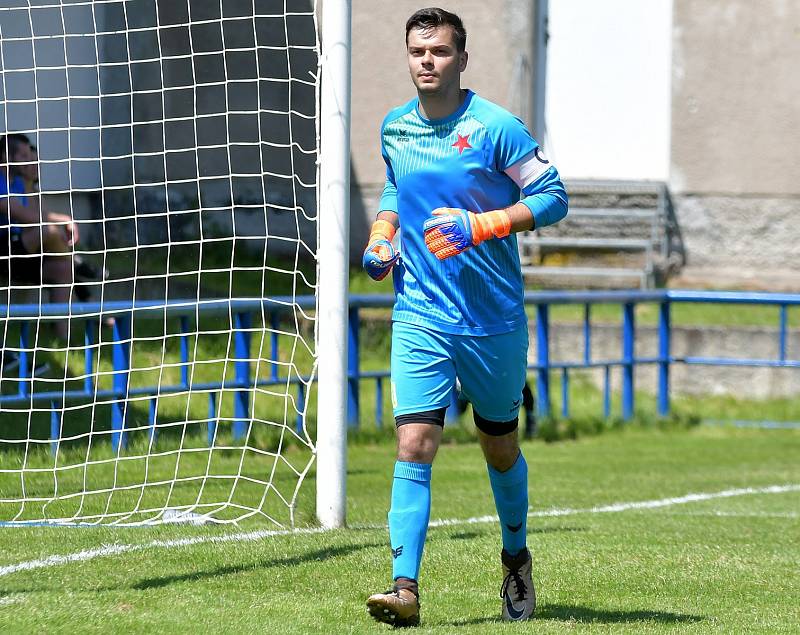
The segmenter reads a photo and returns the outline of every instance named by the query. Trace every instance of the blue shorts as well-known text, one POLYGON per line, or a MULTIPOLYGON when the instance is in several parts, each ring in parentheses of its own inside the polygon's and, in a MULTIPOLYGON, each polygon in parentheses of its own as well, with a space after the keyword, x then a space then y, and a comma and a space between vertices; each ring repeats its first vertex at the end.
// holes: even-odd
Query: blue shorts
POLYGON ((462 394, 472 403, 474 411, 488 421, 507 422, 518 417, 527 368, 528 334, 527 325, 508 333, 486 336, 456 335, 434 331, 421 326, 400 322, 392 322, 391 379, 392 399, 395 417, 402 415, 428 411, 449 406, 451 393, 457 377, 461 384, 462 394))

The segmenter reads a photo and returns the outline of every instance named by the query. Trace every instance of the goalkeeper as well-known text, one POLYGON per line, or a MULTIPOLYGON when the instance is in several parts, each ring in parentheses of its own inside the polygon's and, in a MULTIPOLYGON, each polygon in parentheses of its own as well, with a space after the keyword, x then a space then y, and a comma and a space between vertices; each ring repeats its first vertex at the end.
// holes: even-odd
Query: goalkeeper
POLYGON ((509 620, 529 619, 535 607, 531 557, 526 544, 528 473, 517 439, 518 414, 527 367, 528 333, 523 301, 523 286, 515 232, 546 226, 566 216, 567 197, 559 176, 521 121, 506 111, 460 86, 460 75, 467 66, 466 34, 459 16, 434 7, 416 12, 406 23, 407 60, 418 97, 389 113, 382 124, 382 153, 386 166, 386 183, 363 262, 368 275, 379 280, 392 271, 396 298, 392 318, 391 389, 399 443, 388 516, 394 579, 392 590, 370 596, 366 603, 373 618, 400 626, 419 624, 419 571, 429 518, 431 469, 442 435, 444 416, 457 377, 472 409, 502 530, 502 618, 509 620), (399 250, 392 243, 397 228, 402 228, 399 250))

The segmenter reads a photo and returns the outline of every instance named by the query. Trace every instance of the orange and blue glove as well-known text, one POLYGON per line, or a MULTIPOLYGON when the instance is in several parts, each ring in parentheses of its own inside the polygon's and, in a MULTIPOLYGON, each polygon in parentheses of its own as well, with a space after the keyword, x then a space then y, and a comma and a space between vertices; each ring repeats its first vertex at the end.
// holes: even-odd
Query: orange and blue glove
POLYGON ((481 213, 474 213, 463 209, 451 208, 438 208, 432 212, 432 217, 425 221, 423 227, 425 243, 430 252, 441 260, 457 255, 472 247, 479 245, 483 241, 493 238, 501 238, 510 235, 511 220, 506 210, 499 210, 481 213))
POLYGON ((367 246, 363 255, 362 266, 370 277, 377 281, 383 280, 388 274, 401 255, 394 247, 391 242, 397 232, 393 224, 387 221, 380 219, 373 224, 367 246))

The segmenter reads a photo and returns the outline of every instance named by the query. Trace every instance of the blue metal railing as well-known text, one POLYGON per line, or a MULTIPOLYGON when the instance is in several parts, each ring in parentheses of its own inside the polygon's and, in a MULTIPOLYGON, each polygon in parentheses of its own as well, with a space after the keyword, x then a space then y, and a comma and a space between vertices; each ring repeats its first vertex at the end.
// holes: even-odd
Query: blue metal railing
MULTIPOLYGON (((315 297, 277 297, 263 299, 203 300, 176 300, 165 303, 153 301, 58 304, 25 304, 0 307, 0 319, 20 320, 19 371, 16 381, 18 385, 17 393, 0 395, 0 405, 32 405, 36 403, 49 403, 51 410, 51 439, 54 452, 60 439, 61 421, 59 412, 66 402, 109 399, 112 411, 111 432, 112 446, 117 453, 127 445, 126 423, 128 416, 128 402, 131 397, 150 396, 148 423, 151 438, 157 434, 158 398, 189 390, 208 393, 208 441, 212 444, 217 425, 217 391, 234 389, 234 410, 232 431, 235 439, 244 438, 249 421, 249 392, 256 387, 290 383, 297 386, 300 413, 305 399, 303 381, 300 377, 281 377, 278 371, 279 351, 278 325, 281 315, 297 309, 314 309, 315 297), (66 316, 84 322, 84 358, 85 378, 81 389, 33 392, 33 369, 30 360, 31 349, 29 324, 26 320, 35 319, 44 321, 62 319, 66 316), (172 385, 130 387, 132 319, 178 319, 180 331, 180 383, 172 385), (190 319, 217 315, 232 316, 234 348, 234 379, 216 382, 194 383, 189 379, 189 351, 190 319), (252 315, 257 314, 272 328, 270 358, 272 365, 269 379, 256 379, 250 374, 252 315), (111 342, 112 356, 112 389, 98 389, 95 384, 94 350, 98 344, 97 336, 100 320, 114 317, 111 342)), ((303 425, 302 415, 298 415, 296 426, 299 431, 303 425)))
MULTIPOLYGON (((604 416, 610 416, 610 370, 615 367, 622 368, 622 416, 625 421, 633 416, 635 394, 633 368, 638 365, 653 364, 658 366, 657 397, 657 411, 659 416, 668 416, 670 408, 670 371, 673 364, 753 367, 800 367, 798 360, 788 360, 786 354, 788 307, 800 305, 800 295, 764 293, 663 290, 643 292, 563 292, 526 294, 526 302, 536 304, 539 314, 547 312, 549 306, 555 304, 584 304, 584 353, 582 362, 566 362, 551 364, 543 368, 540 360, 536 368, 544 380, 539 382, 538 414, 546 416, 551 413, 549 386, 550 369, 603 367, 604 371, 603 392, 604 416), (682 303, 700 303, 771 306, 779 308, 778 339, 778 359, 683 356, 674 356, 671 351, 672 335, 671 306, 682 303), (620 304, 622 308, 621 357, 616 360, 593 361, 591 353, 590 314, 593 304, 620 304), (656 357, 636 357, 635 305, 647 303, 659 305, 658 330, 658 353, 656 357)), ((549 347, 548 338, 537 337, 537 347, 549 347)), ((565 389, 562 396, 564 412, 568 409, 568 393, 565 389)), ((539 353, 539 359, 548 358, 547 354, 539 353)))
MULTIPOLYGON (((112 399, 112 445, 115 451, 125 448, 128 401, 131 397, 151 396, 148 423, 151 437, 157 434, 158 397, 188 390, 208 393, 208 440, 212 444, 217 425, 217 393, 222 390, 235 390, 232 433, 236 440, 245 436, 249 420, 249 394, 257 386, 295 384, 300 412, 304 410, 306 377, 282 377, 279 372, 279 323, 281 316, 296 309, 314 309, 314 296, 207 300, 84 303, 68 305, 38 304, 0 306, 0 319, 20 320, 19 369, 16 394, 0 395, 0 405, 21 405, 45 402, 51 405, 51 439, 55 448, 61 434, 60 406, 69 401, 112 399), (29 319, 46 320, 62 319, 65 314, 85 322, 85 379, 81 390, 33 392, 29 319), (131 325, 133 319, 178 319, 180 331, 180 383, 172 385, 130 387, 131 325), (215 382, 191 383, 189 351, 190 319, 223 314, 232 318, 234 341, 234 379, 215 382), (100 318, 115 317, 112 335, 112 388, 101 390, 95 386, 94 355, 100 318), (252 377, 250 346, 254 314, 271 329, 270 376, 262 379, 252 377)), ((800 305, 800 295, 788 294, 662 290, 658 291, 526 292, 525 303, 536 307, 536 363, 528 366, 536 375, 538 416, 546 417, 552 415, 551 380, 554 371, 561 374, 561 415, 568 418, 570 372, 576 369, 603 369, 603 416, 611 416, 611 369, 620 368, 622 373, 621 410, 624 421, 633 417, 635 402, 634 368, 643 365, 657 365, 657 413, 665 417, 670 411, 670 371, 673 364, 790 368, 800 368, 800 360, 787 359, 788 307, 800 305), (778 354, 775 359, 686 356, 678 357, 671 354, 671 306, 680 303, 710 303, 762 305, 778 307, 778 354), (583 349, 579 359, 553 362, 550 355, 550 310, 553 305, 583 305, 583 349), (593 305, 614 304, 622 307, 620 358, 599 360, 592 357, 591 318, 593 305), (636 356, 636 308, 640 304, 658 304, 658 354, 654 357, 636 356)), ((375 381, 375 421, 379 427, 383 418, 384 381, 390 376, 389 370, 360 372, 360 309, 391 307, 392 295, 361 295, 349 297, 348 416, 350 427, 358 426, 360 416, 359 387, 362 380, 375 381)), ((296 427, 302 429, 302 415, 298 415, 296 427)))

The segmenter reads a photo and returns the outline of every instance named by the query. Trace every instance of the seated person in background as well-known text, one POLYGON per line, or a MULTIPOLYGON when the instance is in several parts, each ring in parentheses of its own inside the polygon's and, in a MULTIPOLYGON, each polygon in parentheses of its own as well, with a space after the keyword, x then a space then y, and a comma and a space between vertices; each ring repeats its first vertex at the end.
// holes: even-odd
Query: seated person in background
MULTIPOLYGON (((79 240, 78 228, 69 215, 45 211, 40 208, 40 198, 38 194, 26 194, 25 180, 38 181, 38 169, 35 164, 35 157, 29 139, 24 134, 9 134, 0 141, 0 285, 4 282, 10 287, 15 283, 31 286, 48 285, 51 302, 69 303, 73 281, 72 251, 79 240)), ((56 322, 56 331, 59 337, 66 338, 68 334, 68 320, 56 322)))
MULTIPOLYGON (((82 302, 90 301, 92 295, 89 286, 82 283, 95 283, 107 276, 107 270, 101 271, 86 260, 79 254, 73 254, 73 276, 75 297, 82 302)), ((19 166, 19 176, 14 178, 15 183, 19 178, 24 186, 23 190, 25 194, 39 194, 39 173, 37 148, 31 144, 30 148, 31 152, 30 162, 19 166)), ((11 174, 16 173, 17 169, 12 167, 11 174)))

